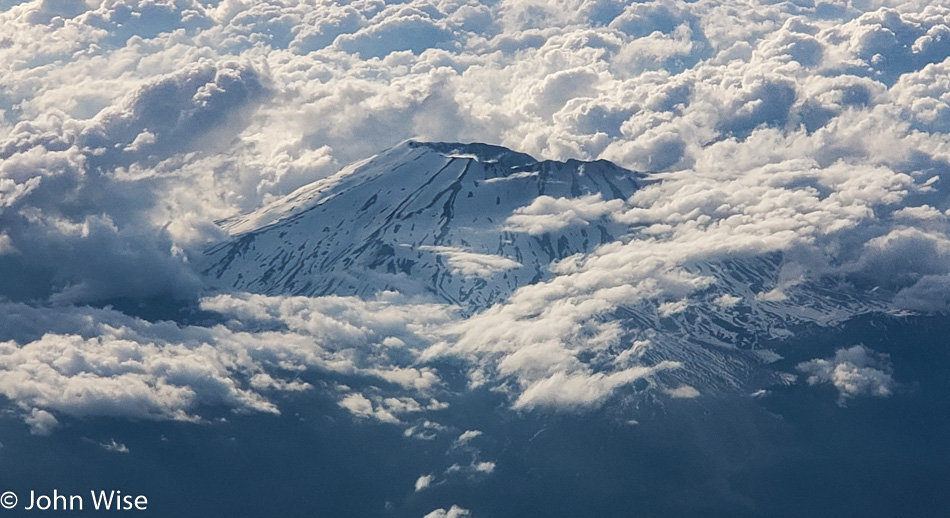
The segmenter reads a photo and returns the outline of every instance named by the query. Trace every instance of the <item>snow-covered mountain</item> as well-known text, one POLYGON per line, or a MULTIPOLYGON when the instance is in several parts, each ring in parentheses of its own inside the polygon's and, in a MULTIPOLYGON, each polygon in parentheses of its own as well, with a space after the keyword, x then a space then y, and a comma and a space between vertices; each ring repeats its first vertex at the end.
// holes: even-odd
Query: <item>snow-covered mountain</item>
MULTIPOLYGON (((626 241, 637 228, 595 211, 572 220, 572 214, 558 213, 557 199, 588 199, 599 205, 615 200, 621 207, 639 187, 652 180, 647 175, 627 170, 605 161, 540 161, 495 145, 406 142, 307 186, 255 212, 222 222, 231 238, 207 251, 203 271, 209 287, 222 291, 243 291, 266 294, 373 296, 387 289, 457 305, 469 316, 505 300, 519 288, 552 279, 552 263, 576 254, 589 254, 600 245, 626 241), (551 203, 540 215, 573 224, 550 224, 538 229, 512 226, 512 219, 541 198, 551 203)), ((748 390, 789 379, 775 370, 762 377, 758 366, 780 357, 764 348, 788 336, 797 324, 833 325, 861 313, 886 309, 871 297, 824 278, 781 285, 782 253, 773 253, 682 265, 688 272, 715 280, 678 306, 658 300, 644 299, 621 305, 605 317, 621 323, 621 347, 632 349, 645 339, 654 345, 638 353, 644 365, 672 361, 685 367, 661 374, 671 387, 681 382, 703 388, 704 393, 725 390, 748 390)))
POLYGON ((626 228, 604 216, 585 225, 570 225, 558 231, 533 234, 509 230, 505 219, 543 194, 556 199, 598 195, 605 200, 629 198, 643 177, 605 161, 541 161, 500 147, 481 144, 422 143, 409 140, 367 160, 350 165, 331 177, 313 183, 255 212, 223 222, 233 239, 208 251, 205 274, 213 288, 272 294, 322 295, 328 294, 369 296, 383 290, 396 290, 406 294, 434 294, 438 299, 476 311, 510 295, 517 287, 547 279, 551 262, 616 239, 626 228))

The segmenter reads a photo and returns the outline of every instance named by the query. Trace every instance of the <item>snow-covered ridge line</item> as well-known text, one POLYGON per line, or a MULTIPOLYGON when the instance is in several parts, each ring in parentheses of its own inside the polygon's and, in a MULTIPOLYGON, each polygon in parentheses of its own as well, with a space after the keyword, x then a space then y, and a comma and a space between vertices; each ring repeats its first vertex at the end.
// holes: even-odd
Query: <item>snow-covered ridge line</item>
POLYGON ((260 229, 286 219, 327 201, 330 192, 338 194, 352 183, 371 178, 390 167, 395 168, 400 162, 417 160, 420 155, 434 151, 443 157, 447 162, 453 160, 472 160, 489 164, 497 163, 499 154, 511 155, 518 163, 511 168, 521 167, 522 163, 532 163, 536 161, 530 156, 512 152, 504 148, 482 144, 459 144, 422 142, 410 139, 403 142, 384 152, 345 166, 337 173, 299 188, 293 192, 251 213, 230 218, 219 224, 233 236, 260 229), (334 189, 339 185, 341 189, 334 189))

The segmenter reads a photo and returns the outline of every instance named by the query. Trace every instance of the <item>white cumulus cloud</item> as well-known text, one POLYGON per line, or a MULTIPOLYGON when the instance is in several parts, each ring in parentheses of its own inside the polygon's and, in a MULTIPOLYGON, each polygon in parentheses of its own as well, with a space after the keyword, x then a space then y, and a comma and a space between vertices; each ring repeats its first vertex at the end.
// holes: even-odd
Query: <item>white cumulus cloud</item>
POLYGON ((848 399, 861 396, 887 397, 893 393, 897 385, 892 376, 892 369, 887 355, 878 354, 859 344, 849 348, 837 350, 834 356, 828 359, 816 359, 800 363, 796 369, 805 374, 807 383, 811 385, 828 383, 834 386, 839 392, 839 404, 843 406, 848 399))

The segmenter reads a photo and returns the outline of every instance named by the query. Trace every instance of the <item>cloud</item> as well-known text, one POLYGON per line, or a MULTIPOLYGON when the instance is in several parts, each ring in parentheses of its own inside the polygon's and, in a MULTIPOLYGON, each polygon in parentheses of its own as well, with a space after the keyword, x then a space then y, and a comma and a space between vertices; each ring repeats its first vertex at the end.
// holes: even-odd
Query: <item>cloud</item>
MULTIPOLYGON (((240 388, 230 377, 227 369, 215 355, 177 345, 159 346, 123 339, 118 336, 104 336, 88 339, 73 335, 49 335, 21 346, 11 342, 0 343, 5 358, 0 366, 0 393, 26 409, 53 411, 75 416, 108 416, 136 418, 194 419, 186 412, 199 402, 249 408, 261 411, 276 412, 276 407, 251 391, 240 388), (193 387, 203 387, 200 392, 193 387)), ((40 416, 34 413, 31 418, 38 421, 40 416)))
POLYGON ((521 263, 502 256, 474 253, 457 247, 437 246, 422 246, 417 249, 435 252, 446 259, 453 272, 468 277, 488 277, 496 273, 520 267, 521 263))
POLYGON ((186 68, 153 80, 130 94, 118 105, 99 112, 78 137, 78 145, 92 150, 87 159, 92 167, 113 167, 127 165, 134 161, 149 157, 164 158, 171 154, 215 147, 228 143, 246 123, 246 117, 251 114, 242 110, 253 107, 254 101, 260 101, 267 91, 265 81, 253 67, 235 62, 216 63, 210 60, 203 60, 186 68))
POLYGON ((466 475, 471 478, 474 477, 483 477, 491 474, 494 472, 496 465, 494 462, 486 461, 478 461, 477 459, 473 459, 471 463, 467 465, 462 465, 457 463, 450 466, 445 470, 445 475, 450 476, 466 475))
POLYGON ((724 295, 717 297, 713 302, 717 305, 724 308, 729 308, 734 307, 742 301, 741 297, 725 294, 724 295))
POLYGON ((466 430, 455 441, 454 445, 459 446, 465 445, 470 441, 484 434, 482 431, 476 430, 466 430))
POLYGON ((618 212, 624 205, 622 200, 603 200, 599 193, 571 199, 567 198, 555 198, 544 195, 537 197, 530 205, 516 210, 506 221, 506 229, 515 232, 525 232, 531 234, 540 234, 557 231, 572 225, 587 225, 593 220, 618 212))
POLYGON ((380 395, 372 395, 371 399, 359 393, 349 393, 337 403, 356 417, 365 418, 371 418, 385 423, 396 424, 402 423, 401 417, 409 414, 420 413, 427 410, 441 410, 447 407, 446 403, 431 399, 427 402, 421 402, 409 397, 387 397, 380 395))
POLYGON ((482 461, 484 462, 479 462, 474 465, 474 469, 476 472, 488 474, 493 473, 496 466, 495 462, 486 461, 482 461))
POLYGON ((289 299, 247 295, 241 299, 223 295, 205 301, 205 309, 232 319, 225 324, 208 327, 180 325, 168 322, 150 323, 110 309, 79 307, 34 308, 24 304, 4 303, 0 337, 0 393, 21 409, 35 434, 47 434, 57 425, 57 416, 88 417, 106 416, 137 419, 199 421, 204 408, 221 407, 243 412, 279 413, 278 407, 267 397, 275 391, 296 392, 313 388, 295 378, 301 370, 314 369, 400 386, 396 395, 390 392, 344 393, 339 404, 355 415, 396 423, 404 416, 445 408, 446 404, 428 395, 442 382, 431 368, 413 365, 411 358, 428 343, 425 327, 446 318, 446 308, 363 301, 359 299, 289 299))
POLYGON ((676 368, 680 365, 671 362, 664 362, 653 368, 636 367, 606 375, 601 373, 568 375, 559 372, 530 384, 518 398, 513 405, 515 409, 550 408, 565 410, 576 410, 597 405, 613 393, 615 389, 661 370, 676 368))
POLYGON ((426 514, 423 518, 461 518, 471 516, 471 514, 469 510, 462 508, 456 505, 452 505, 448 510, 440 508, 426 514))
POLYGON ((474 459, 471 464, 464 466, 457 464, 453 464, 445 470, 446 474, 469 473, 475 475, 491 475, 495 470, 495 463, 487 461, 480 462, 474 459))
MULTIPOLYGON (((448 465, 443 468, 436 468, 418 478, 415 484, 415 491, 418 492, 431 487, 464 482, 470 483, 484 480, 495 472, 497 465, 494 461, 485 460, 481 459, 482 451, 470 443, 476 438, 484 435, 481 431, 468 430, 460 435, 445 452, 448 465)), ((405 435, 409 436, 408 430, 405 435)))
POLYGON ((200 283, 187 263, 187 255, 164 226, 153 221, 147 210, 160 204, 159 192, 168 185, 153 173, 130 174, 124 168, 141 161, 162 160, 172 154, 189 152, 228 140, 247 114, 242 111, 263 95, 264 89, 253 68, 230 62, 216 64, 206 60, 149 82, 125 97, 118 105, 103 110, 91 120, 79 121, 59 113, 39 121, 18 123, 0 142, 0 154, 5 160, 0 172, 4 193, 2 221, 7 253, 1 259, 7 271, 14 272, 20 281, 3 283, 0 292, 16 300, 32 300, 52 297, 65 301, 96 301, 127 296, 156 296, 195 297, 200 283), (145 268, 151 275, 138 275, 145 268))
POLYGON ((110 441, 106 443, 100 443, 99 445, 106 451, 116 453, 129 453, 130 451, 128 447, 125 444, 119 443, 114 439, 110 439, 110 441))
POLYGON ((429 487, 434 477, 430 474, 431 475, 423 475, 418 478, 415 483, 415 491, 418 492, 423 490, 429 487))
POLYGON ((447 430, 448 428, 438 423, 427 420, 423 420, 420 424, 412 426, 404 430, 403 435, 406 437, 410 437, 421 440, 433 440, 437 438, 439 433, 447 430))
POLYGON ((894 305, 900 308, 923 313, 930 313, 939 312, 950 305, 950 299, 947 295, 947 289, 950 285, 950 275, 923 275, 911 286, 902 289, 894 296, 894 305))
POLYGON ((664 390, 667 394, 674 398, 681 399, 690 399, 695 398, 700 396, 700 392, 693 387, 686 385, 682 385, 675 388, 664 390))
POLYGON ((850 348, 837 350, 833 358, 827 359, 816 359, 801 363, 795 368, 808 376, 806 380, 809 385, 832 384, 838 391, 839 395, 838 404, 844 406, 849 399, 861 396, 888 397, 893 393, 897 385, 892 376, 892 369, 888 356, 876 353, 861 345, 856 345, 850 348))
POLYGON ((50 413, 42 409, 34 408, 24 418, 25 423, 29 426, 31 434, 41 436, 47 436, 51 434, 55 428, 59 426, 58 420, 50 413))
POLYGON ((437 19, 433 19, 431 10, 423 10, 411 5, 404 6, 390 6, 366 22, 366 26, 350 34, 342 34, 335 39, 334 45, 347 52, 358 54, 363 59, 376 57, 381 58, 393 52, 407 50, 417 54, 451 40, 453 36, 452 31, 439 18, 442 13, 437 13, 437 19))
POLYGON ((684 299, 685 300, 666 302, 661 304, 658 308, 658 314, 662 317, 667 317, 682 312, 688 308, 688 301, 684 299))

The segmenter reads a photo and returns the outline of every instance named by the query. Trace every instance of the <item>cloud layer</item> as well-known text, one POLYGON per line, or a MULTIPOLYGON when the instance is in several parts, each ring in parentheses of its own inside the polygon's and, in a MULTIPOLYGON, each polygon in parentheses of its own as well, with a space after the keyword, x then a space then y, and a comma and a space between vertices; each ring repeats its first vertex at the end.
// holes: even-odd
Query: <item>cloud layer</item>
MULTIPOLYGON (((704 392, 685 382, 705 377, 704 366, 732 362, 731 350, 679 355, 646 328, 665 322, 700 330, 703 307, 738 320, 744 314, 827 324, 867 310, 942 312, 950 301, 950 194, 942 178, 950 169, 950 9, 922 1, 782 3, 670 2, 474 0, 311 2, 93 0, 56 2, 19 2, 0 13, 0 61, 11 65, 0 74, 0 271, 4 316, 0 392, 17 406, 35 434, 50 433, 60 416, 118 415, 150 419, 198 419, 201 405, 276 413, 266 391, 308 389, 293 373, 312 368, 377 380, 375 389, 335 388, 340 405, 357 416, 400 424, 439 405, 439 373, 426 363, 452 356, 465 359, 470 386, 503 390, 517 409, 580 409, 598 405, 640 379, 651 385, 674 372, 694 372, 662 387, 675 398, 704 392), (200 304, 228 322, 207 327, 148 323, 117 312, 70 305, 165 297, 197 301, 203 293, 193 260, 224 234, 213 222, 245 212, 407 138, 493 142, 545 159, 605 159, 652 175, 630 200, 540 197, 498 223, 510 231, 538 235, 604 218, 629 226, 630 232, 588 254, 552 264, 552 280, 518 290, 510 299, 466 320, 450 308, 399 299, 265 297, 243 294, 208 295, 200 304), (716 285, 715 272, 729 264, 776 269, 768 286, 716 285), (838 312, 825 296, 842 286, 877 294, 838 312), (654 315, 633 333, 608 318, 630 308, 654 315)), ((833 383, 844 398, 892 391, 889 370, 862 348, 798 366, 811 383, 833 383)), ((456 248, 432 247, 461 276, 487 276, 519 266, 514 260, 456 248)))
POLYGON ((413 366, 416 350, 428 343, 426 328, 448 319, 448 308, 407 303, 399 299, 365 301, 354 298, 307 298, 222 295, 202 300, 202 306, 229 320, 213 327, 183 326, 168 322, 150 323, 110 309, 79 307, 36 308, 21 304, 4 303, 0 339, 0 394, 21 408, 34 434, 47 434, 59 424, 55 415, 201 421, 200 408, 280 413, 267 394, 275 392, 311 390, 313 386, 298 377, 308 368, 329 374, 367 378, 381 386, 410 394, 396 398, 373 395, 373 401, 345 387, 327 393, 354 414, 399 424, 402 415, 446 406, 429 396, 441 382, 432 370, 413 366))
MULTIPOLYGON (((701 198, 714 213, 681 206, 680 219, 707 215, 719 222, 742 210, 734 186, 795 211, 793 196, 807 196, 810 184, 818 200, 839 189, 844 171, 866 171, 885 192, 863 187, 858 198, 830 199, 849 211, 844 222, 860 219, 856 202, 898 204, 946 167, 947 67, 950 11, 923 3, 812 6, 752 4, 741 11, 713 0, 688 3, 578 2, 568 10, 562 3, 445 1, 319 3, 225 1, 213 7, 187 0, 158 4, 128 0, 104 2, 23 2, 0 14, 5 39, 0 55, 14 67, 0 78, 0 148, 4 267, 26 281, 1 286, 5 296, 29 301, 54 295, 70 300, 96 300, 141 293, 194 295, 196 283, 180 262, 216 237, 213 221, 249 209, 348 163, 409 137, 494 142, 543 158, 605 158, 637 170, 678 172, 692 187, 669 181, 651 200, 701 198), (132 272, 109 277, 86 265, 94 252, 116 272, 147 262, 155 275, 135 281, 132 272), (767 178, 773 168, 798 177, 782 186, 767 178), (717 183, 710 193, 703 179, 717 183)), ((603 215, 617 207, 541 199, 508 221, 512 228, 535 231, 603 215)), ((938 182, 929 185, 933 208, 945 213, 946 196, 938 182)), ((844 225, 811 217, 810 226, 844 225)))

